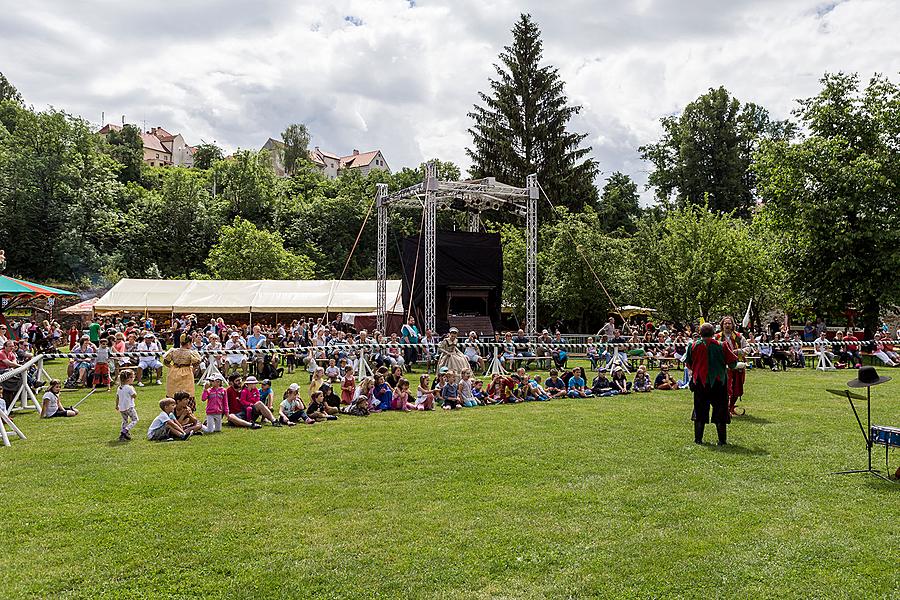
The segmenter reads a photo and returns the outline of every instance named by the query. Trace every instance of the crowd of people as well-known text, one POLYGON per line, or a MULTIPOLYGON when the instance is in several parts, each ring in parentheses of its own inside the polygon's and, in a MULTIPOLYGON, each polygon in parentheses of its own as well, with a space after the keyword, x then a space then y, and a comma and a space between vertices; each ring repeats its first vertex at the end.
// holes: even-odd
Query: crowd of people
MULTIPOLYGON (((138 419, 135 401, 137 390, 147 385, 162 385, 166 366, 165 396, 147 434, 148 439, 188 439, 193 435, 221 431, 222 425, 255 429, 265 424, 289 427, 337 419, 341 414, 361 416, 388 410, 419 411, 570 398, 602 397, 690 388, 692 372, 687 363, 688 349, 699 340, 699 328, 668 323, 631 325, 610 319, 598 333, 579 345, 571 345, 560 331, 543 330, 533 341, 522 331, 497 333, 493 340, 481 340, 473 331, 462 339, 454 328, 443 339, 426 329, 422 334, 411 317, 395 335, 353 331, 339 319, 298 319, 289 323, 245 325, 228 324, 220 317, 201 324, 193 314, 173 319, 162 332, 153 319, 93 319, 85 330, 74 325, 65 333, 55 321, 15 323, 16 341, 0 323, 0 373, 26 363, 35 353, 67 345, 76 356, 69 359, 66 381, 50 380, 42 399, 43 417, 77 417, 78 408, 62 406, 59 393, 63 387, 116 388, 116 409, 122 417, 120 439, 127 442, 138 419), (272 382, 299 369, 309 374, 309 388, 304 395, 298 382, 288 386, 278 402, 272 382), (495 356, 508 373, 494 373, 487 382, 480 377, 495 356), (416 380, 409 375, 416 364, 435 368, 416 380), (590 363, 590 373, 568 363, 575 357, 590 363), (372 376, 361 376, 363 359, 373 370, 372 376), (195 416, 198 401, 204 403, 205 419, 195 416), (203 382, 203 395, 195 399, 195 381, 203 382), (544 378, 535 369, 549 372, 544 378)), ((716 338, 747 365, 780 370, 805 366, 808 354, 803 351, 810 332, 790 332, 785 329, 738 332, 734 320, 726 316, 717 327, 716 338)), ((829 341, 822 323, 813 332, 813 354, 825 356, 839 367, 859 367, 862 345, 852 332, 839 332, 829 341)), ((889 367, 899 363, 888 334, 878 333, 868 351, 889 367)), ((743 392, 743 372, 728 378, 729 413, 743 392)), ((37 390, 45 384, 29 372, 29 383, 37 390)), ((4 400, 19 386, 4 382, 4 400)))

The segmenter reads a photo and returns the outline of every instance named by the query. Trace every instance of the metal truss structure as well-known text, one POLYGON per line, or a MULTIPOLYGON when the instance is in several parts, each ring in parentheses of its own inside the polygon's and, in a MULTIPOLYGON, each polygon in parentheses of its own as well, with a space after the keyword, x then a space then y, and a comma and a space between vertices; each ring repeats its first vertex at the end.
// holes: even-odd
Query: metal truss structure
POLYGON ((477 232, 481 227, 481 212, 485 210, 505 211, 526 219, 526 333, 531 336, 535 334, 537 325, 537 204, 539 189, 536 175, 528 175, 525 189, 504 184, 490 178, 454 182, 438 180, 435 163, 427 163, 424 182, 388 195, 385 184, 378 184, 376 198, 378 237, 376 275, 378 281, 377 294, 377 328, 383 332, 386 324, 386 310, 387 232, 390 206, 420 208, 424 211, 423 223, 425 301, 425 328, 436 330, 436 214, 438 210, 455 210, 468 213, 468 231, 477 232))

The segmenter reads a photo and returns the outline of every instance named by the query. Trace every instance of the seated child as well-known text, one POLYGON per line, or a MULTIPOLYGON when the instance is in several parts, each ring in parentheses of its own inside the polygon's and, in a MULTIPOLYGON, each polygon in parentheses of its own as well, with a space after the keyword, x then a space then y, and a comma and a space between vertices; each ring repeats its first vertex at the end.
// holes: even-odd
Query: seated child
POLYGON ((584 398, 593 396, 589 388, 587 390, 585 381, 581 375, 581 367, 575 367, 567 383, 567 395, 571 398, 584 398))
POLYGON ((334 358, 329 360, 329 364, 325 370, 325 375, 331 383, 336 383, 340 375, 341 371, 337 366, 334 358))
POLYGON ((606 397, 617 395, 618 392, 614 389, 612 383, 607 376, 607 369, 601 366, 598 370, 598 374, 592 383, 592 392, 595 396, 606 397))
POLYGON ((541 401, 547 401, 551 399, 541 384, 541 376, 536 375, 529 380, 532 395, 534 400, 541 401))
POLYGON ((660 371, 657 375, 654 382, 654 387, 659 390, 673 390, 678 389, 678 384, 670 374, 668 365, 663 364, 660 371))
POLYGON ((185 441, 191 437, 191 433, 185 431, 178 423, 173 413, 176 405, 175 400, 171 398, 164 398, 158 403, 161 410, 159 415, 155 418, 148 429, 147 439, 151 441, 169 441, 174 439, 185 441))
POLYGON ((42 397, 41 418, 68 417, 73 417, 79 414, 79 411, 73 407, 63 407, 59 401, 59 396, 62 386, 59 380, 53 378, 49 383, 49 389, 42 397))
POLYGON ((330 408, 324 400, 324 394, 320 390, 311 394, 310 403, 306 411, 307 416, 317 421, 336 420, 337 416, 328 412, 330 408))
POLYGON ((472 372, 469 368, 462 370, 461 379, 459 383, 459 395, 463 406, 468 407, 473 407, 478 405, 472 391, 472 372))
POLYGON ((449 410, 459 408, 462 406, 459 394, 459 387, 457 383, 456 373, 451 370, 446 373, 446 382, 441 389, 441 397, 443 401, 443 410, 449 410))
POLYGON ((429 376, 426 374, 422 374, 419 383, 417 390, 417 396, 415 404, 415 408, 418 410, 434 410, 434 402, 435 394, 439 393, 439 389, 434 389, 429 384, 429 376))
POLYGON ((190 406, 190 396, 187 392, 179 391, 174 394, 173 398, 176 403, 174 414, 178 423, 184 431, 193 434, 202 435, 202 424, 195 416, 190 406))
POLYGON ((296 383, 292 383, 285 392, 279 407, 279 420, 284 424, 292 426, 298 422, 303 422, 311 425, 315 423, 315 420, 309 417, 306 411, 306 408, 299 396, 299 385, 296 383))
POLYGON ((632 384, 628 382, 625 373, 621 366, 617 366, 613 372, 612 380, 613 388, 617 393, 622 395, 630 393, 632 384))
POLYGON ((645 367, 642 365, 638 367, 633 383, 633 388, 635 392, 651 392, 653 388, 649 376, 646 371, 645 367))
POLYGON ((409 401, 409 388, 410 384, 408 380, 404 378, 400 378, 397 386, 394 390, 391 402, 391 410, 400 410, 405 412, 409 412, 416 409, 416 405, 409 401))
POLYGON ((565 397, 567 393, 567 387, 565 383, 558 375, 558 370, 554 368, 549 371, 550 375, 544 383, 544 388, 548 396, 552 399, 565 397))
POLYGON ((271 410, 273 407, 273 399, 274 397, 270 379, 264 379, 260 382, 259 397, 260 401, 264 404, 271 410))
POLYGON ((472 394, 476 401, 480 405, 485 405, 486 396, 483 387, 483 381, 480 379, 476 379, 473 384, 472 394))

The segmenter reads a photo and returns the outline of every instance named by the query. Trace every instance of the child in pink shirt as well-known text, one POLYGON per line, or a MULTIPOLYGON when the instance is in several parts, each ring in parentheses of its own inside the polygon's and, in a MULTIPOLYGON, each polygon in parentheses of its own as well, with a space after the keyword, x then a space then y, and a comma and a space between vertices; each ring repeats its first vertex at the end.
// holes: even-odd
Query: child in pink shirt
POLYGON ((228 410, 226 391, 222 384, 225 378, 222 375, 216 373, 210 379, 210 387, 206 387, 202 394, 202 399, 206 404, 206 425, 203 429, 204 433, 221 432, 221 428, 223 416, 227 414, 228 410))

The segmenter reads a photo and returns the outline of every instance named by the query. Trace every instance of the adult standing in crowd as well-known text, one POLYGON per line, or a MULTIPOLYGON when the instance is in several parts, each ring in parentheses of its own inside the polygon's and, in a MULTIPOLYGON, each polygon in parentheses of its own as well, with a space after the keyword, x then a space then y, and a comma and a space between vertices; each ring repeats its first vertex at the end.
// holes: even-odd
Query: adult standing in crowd
POLYGON ((178 392, 186 392, 189 396, 193 411, 196 407, 194 398, 195 394, 195 386, 194 373, 201 360, 199 353, 193 347, 192 337, 185 333, 181 333, 178 347, 171 348, 163 355, 162 362, 169 369, 166 384, 166 397, 173 397, 178 392))
POLYGON ((716 424, 719 445, 727 445, 727 424, 731 421, 728 409, 727 378, 726 368, 744 368, 744 364, 739 362, 733 351, 714 340, 715 328, 711 323, 704 323, 700 328, 700 338, 689 346, 685 358, 685 363, 692 371, 691 382, 694 398, 694 406, 692 416, 694 424, 695 443, 702 444, 705 424, 711 421, 716 424), (710 408, 713 414, 710 419, 710 408))
MULTIPOLYGON (((725 316, 720 321, 721 332, 716 336, 724 347, 732 351, 738 359, 743 359, 748 344, 745 338, 735 329, 733 316, 725 316)), ((728 410, 731 415, 735 414, 737 400, 743 395, 746 370, 728 369, 727 375, 728 410)))
MULTIPOLYGON (((410 315, 406 323, 401 327, 401 343, 406 344, 418 344, 420 339, 420 333, 415 323, 414 317, 410 315)), ((412 364, 418 360, 418 349, 414 347, 404 346, 403 351, 404 361, 408 368, 411 368, 412 364)))

